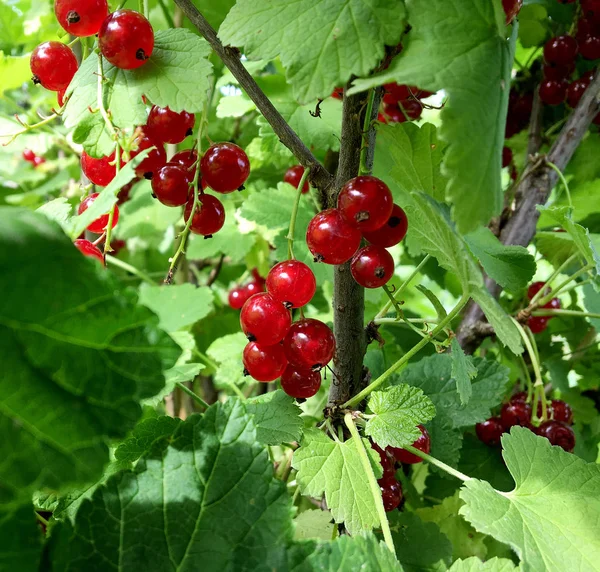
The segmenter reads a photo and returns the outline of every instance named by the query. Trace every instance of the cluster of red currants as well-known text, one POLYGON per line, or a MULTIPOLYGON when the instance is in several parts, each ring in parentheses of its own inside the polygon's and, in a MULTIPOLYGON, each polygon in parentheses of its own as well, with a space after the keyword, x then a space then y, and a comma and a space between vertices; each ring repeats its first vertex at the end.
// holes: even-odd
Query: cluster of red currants
POLYGON ((230 307, 235 310, 240 310, 248 299, 255 294, 265 291, 265 279, 259 274, 256 268, 252 270, 252 281, 242 285, 237 285, 230 290, 228 294, 228 302, 230 307))
MULTIPOLYGON (((401 483, 395 478, 396 464, 400 463, 409 464, 416 464, 422 462, 422 459, 414 454, 402 448, 395 448, 390 446, 383 450, 375 443, 371 443, 371 447, 379 454, 381 465, 383 469, 383 476, 378 481, 381 491, 385 511, 389 512, 399 507, 403 499, 403 493, 401 483)), ((422 435, 411 445, 415 448, 427 454, 430 452, 430 437, 427 431, 423 425, 418 425, 422 435)))
POLYGON ((385 123, 401 123, 416 120, 420 118, 424 107, 421 100, 429 97, 434 94, 428 91, 422 90, 416 87, 394 83, 389 83, 384 85, 385 92, 382 99, 382 105, 381 110, 378 115, 378 121, 385 123))
MULTIPOLYGON (((498 445, 503 433, 509 431, 512 426, 521 426, 529 429, 538 435, 547 438, 551 444, 559 446, 568 452, 572 452, 575 446, 575 436, 571 426, 573 422, 573 413, 570 405, 561 400, 552 400, 546 404, 546 415, 547 419, 537 426, 532 423, 532 408, 526 392, 519 392, 510 398, 509 402, 504 404, 501 409, 500 416, 494 417, 476 425, 475 429, 478 439, 488 445, 498 445)), ((543 412, 542 404, 538 402, 537 409, 537 417, 541 419, 543 412)))
POLYGON ((47 161, 44 157, 38 156, 30 149, 24 149, 22 155, 24 160, 28 162, 35 168, 36 168, 47 161))
POLYGON ((351 259, 351 273, 357 283, 366 288, 376 288, 385 285, 394 274, 394 265, 393 256, 385 249, 397 244, 405 237, 408 226, 407 218, 402 208, 394 204, 390 190, 384 182, 374 176, 359 176, 347 182, 339 193, 337 207, 320 212, 309 223, 306 236, 307 244, 316 261, 337 265, 346 263, 351 259), (363 236, 370 244, 359 249, 363 236))
POLYGON ((270 271, 266 280, 267 292, 252 295, 243 305, 240 316, 241 326, 249 341, 243 352, 244 372, 260 382, 269 382, 281 377, 281 387, 289 395, 296 398, 309 398, 316 394, 321 385, 321 370, 332 360, 336 347, 334 334, 326 324, 316 319, 301 319, 292 324, 291 310, 302 307, 309 303, 316 291, 316 279, 311 269, 305 264, 296 260, 288 260, 276 264, 270 271))
MULTIPOLYGON (((548 323, 552 316, 531 316, 528 320, 527 324, 531 331, 535 334, 543 332, 547 327, 548 323)), ((530 300, 541 290, 545 287, 545 283, 540 281, 531 284, 527 291, 527 296, 530 300)), ((561 307, 560 299, 555 297, 541 307, 544 309, 560 309, 561 307)), ((550 291, 547 287, 544 292, 544 295, 549 294, 550 291)))

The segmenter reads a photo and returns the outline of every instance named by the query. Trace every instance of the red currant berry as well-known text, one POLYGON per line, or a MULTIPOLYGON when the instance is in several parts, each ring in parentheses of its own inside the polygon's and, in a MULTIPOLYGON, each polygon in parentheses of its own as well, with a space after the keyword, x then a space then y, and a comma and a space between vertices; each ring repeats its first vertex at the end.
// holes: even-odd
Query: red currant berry
POLYGON ((105 187, 113 180, 116 175, 115 156, 114 151, 109 157, 95 158, 90 156, 84 151, 81 156, 81 168, 86 177, 94 184, 100 186, 105 187))
POLYGON ((193 180, 195 167, 197 162, 198 156, 196 150, 186 150, 176 153, 171 159, 168 163, 182 166, 189 174, 190 182, 193 180))
POLYGON ((553 65, 545 64, 543 67, 543 80, 562 80, 570 78, 575 69, 575 64, 574 62, 569 65, 563 66, 552 64, 553 65))
POLYGON ((358 229, 347 222, 338 209, 328 209, 317 214, 309 223, 306 236, 308 248, 314 256, 315 260, 335 265, 343 264, 351 258, 359 248, 362 236, 358 229))
POLYGON ((266 284, 267 290, 275 300, 282 303, 289 308, 298 308, 308 304, 313 297, 316 291, 316 281, 313 271, 305 264, 296 260, 288 260, 277 264, 270 271, 267 277, 266 284))
POLYGON ((256 341, 263 345, 272 345, 278 343, 285 337, 289 330, 291 325, 291 316, 289 311, 280 303, 276 301, 267 293, 260 293, 251 297, 245 302, 240 315, 240 321, 242 330, 251 341, 256 341))
POLYGON ((302 319, 291 326, 284 340, 283 346, 288 360, 293 365, 317 370, 327 365, 333 357, 336 347, 334 334, 326 324, 316 319, 302 319))
MULTIPOLYGON (((537 293, 545 287, 545 282, 541 281, 536 281, 529 286, 527 292, 527 296, 530 300, 534 298, 537 293)), ((545 288, 544 295, 550 292, 549 288, 545 288)))
POLYGON ((128 70, 138 68, 144 64, 151 56, 154 46, 154 36, 153 29, 149 21, 141 14, 135 11, 127 9, 122 9, 111 13, 103 22, 99 31, 98 45, 103 56, 115 67, 128 70))
POLYGON ((342 100, 343 98, 344 88, 342 87, 336 87, 331 94, 331 97, 335 99, 342 100))
POLYGON ((594 35, 588 35, 580 42, 579 47, 579 52, 581 56, 585 59, 590 60, 595 60, 600 58, 600 36, 594 35))
POLYGON ((381 247, 374 245, 370 245, 360 249, 355 255, 352 260, 351 267, 351 272, 354 279, 357 283, 366 288, 377 288, 383 286, 390 280, 393 275, 395 266, 393 258, 387 250, 381 247))
POLYGON ((151 109, 146 125, 148 134, 156 140, 164 143, 175 144, 181 143, 186 137, 193 134, 193 128, 195 124, 195 116, 185 111, 179 113, 171 111, 168 107, 162 108, 155 105, 151 109))
POLYGON ((512 401, 502 406, 500 416, 501 422, 505 430, 509 430, 513 426, 517 425, 525 427, 530 427, 532 409, 530 405, 521 401, 512 402, 512 401))
POLYGON ((485 444, 491 446, 499 444, 501 437, 504 432, 504 428, 499 417, 493 417, 483 422, 476 424, 475 428, 478 439, 485 444))
POLYGON ((560 105, 565 100, 569 83, 564 80, 548 80, 542 82, 539 87, 539 96, 543 103, 552 106, 560 105))
POLYGON ((22 155, 24 160, 28 162, 33 163, 35 159, 36 155, 35 154, 32 150, 28 149, 24 149, 22 155))
POLYGON ((561 35, 563 36, 554 37, 547 41, 543 48, 544 60, 549 64, 564 66, 568 65, 575 61, 577 54, 577 42, 575 38, 567 35, 561 35))
POLYGON ((75 247, 84 255, 88 257, 94 258, 100 261, 104 266, 104 257, 101 251, 93 244, 89 241, 84 239, 78 239, 74 241, 75 247))
POLYGON ((418 119, 422 116, 423 107, 419 100, 415 99, 410 99, 406 100, 400 101, 398 105, 401 111, 404 119, 399 122, 409 121, 413 121, 418 119))
POLYGON ((528 320, 527 324, 533 334, 538 334, 546 330, 549 321, 549 317, 543 316, 531 316, 528 320))
POLYGON ((321 385, 321 377, 320 372, 306 368, 300 368, 289 364, 285 369, 281 377, 281 386, 284 392, 292 397, 299 399, 301 398, 305 399, 314 396, 318 391, 321 385))
POLYGON ((527 393, 526 391, 522 391, 517 393, 510 397, 510 401, 511 403, 522 402, 526 403, 527 401, 527 393))
POLYGON ((509 147, 504 146, 502 150, 502 166, 503 168, 507 167, 512 163, 513 157, 513 152, 511 148, 509 147))
POLYGON ((268 345, 269 346, 261 345, 255 342, 251 342, 244 347, 243 356, 243 362, 245 370, 248 374, 256 380, 262 382, 269 382, 278 379, 284 371, 287 365, 287 360, 280 344, 268 345))
POLYGON ((78 68, 77 60, 72 50, 67 46, 59 42, 53 41, 49 41, 41 44, 35 48, 31 56, 30 63, 34 83, 40 84, 45 88, 52 91, 58 91, 65 90, 69 85, 78 68))
POLYGON ((152 180, 152 189, 154 194, 161 203, 167 206, 173 207, 182 206, 188 201, 189 189, 189 179, 184 169, 180 166, 167 164, 158 170, 152 180))
MULTIPOLYGON (((193 216, 191 227, 191 232, 197 234, 210 238, 223 227, 225 220, 225 211, 222 202, 212 195, 204 194, 199 196, 199 203, 193 216)), ((194 197, 192 192, 185 207, 184 218, 186 223, 191 214, 194 202, 194 197)))
MULTIPOLYGON (((296 165, 287 169, 284 177, 284 181, 288 183, 297 189, 304 173, 304 168, 300 165, 296 165)), ((302 189, 302 193, 305 194, 309 192, 309 185, 306 181, 302 189)))
POLYGON ((502 4, 506 15, 506 25, 510 24, 518 14, 523 4, 523 0, 502 0, 502 4))
POLYGON ((555 297, 551 299, 548 303, 543 306, 543 308, 550 309, 559 309, 561 308, 561 304, 560 299, 555 297))
POLYGON ((395 465, 395 459, 389 455, 387 451, 382 449, 375 443, 371 442, 371 447, 379 454, 380 460, 381 465, 383 470, 383 474, 382 479, 390 478, 394 478, 395 472, 394 463, 395 465))
POLYGON ((262 283, 255 281, 253 281, 243 286, 236 286, 229 292, 228 299, 230 307, 237 310, 241 309, 247 300, 252 296, 263 291, 264 289, 262 283))
POLYGON ((251 273, 255 282, 259 283, 264 290, 264 286, 266 283, 266 279, 263 278, 260 274, 257 268, 252 268, 251 273))
POLYGON ((155 140, 143 132, 136 139, 137 145, 137 149, 130 154, 131 158, 137 156, 141 151, 155 147, 143 161, 135 168, 135 172, 138 177, 143 177, 150 180, 157 171, 166 164, 166 153, 163 144, 155 140))
POLYGON ((402 241, 406 235, 408 228, 408 220, 406 214, 402 208, 394 203, 391 215, 387 222, 379 229, 375 231, 363 233, 364 238, 372 244, 385 248, 394 246, 402 241))
POLYGON ((589 85, 589 81, 587 81, 582 78, 571 82, 568 88, 567 95, 567 101, 570 107, 576 107, 584 93, 587 89, 589 85))
POLYGON ((338 197, 338 209, 344 218, 351 224, 358 227, 362 231, 374 231, 384 226, 391 216, 393 208, 393 200, 390 190, 384 182, 374 176, 358 176, 347 182, 342 188, 338 197))
POLYGON ((570 425, 573 423, 573 413, 572 409, 569 404, 561 400, 552 400, 551 404, 553 415, 553 420, 561 422, 570 425))
POLYGON ((210 147, 201 159, 200 168, 203 179, 210 188, 217 192, 224 193, 229 193, 241 188, 248 178, 250 171, 250 165, 249 160, 244 150, 232 143, 218 143, 210 147))
POLYGON ((36 156, 34 159, 33 164, 35 168, 45 163, 46 161, 46 159, 40 156, 36 156))
POLYGON ((594 22, 597 22, 600 18, 600 0, 581 0, 580 4, 585 17, 590 19, 594 22))
MULTIPOLYGON (((390 450, 398 462, 409 464, 414 464, 422 462, 421 458, 406 450, 405 449, 390 447, 390 450)), ((430 452, 430 445, 431 447, 430 437, 426 429, 423 425, 417 425, 421 432, 421 436, 412 444, 413 447, 427 454, 430 452)))
POLYGON ((384 508, 387 513, 398 508, 403 498, 402 488, 400 483, 394 478, 383 478, 378 480, 381 491, 384 508))
POLYGON ((566 452, 572 452, 575 446, 575 436, 573 430, 567 425, 558 421, 552 420, 543 423, 538 427, 536 433, 539 435, 548 439, 552 445, 561 446, 566 452))
MULTIPOLYGON (((384 103, 392 104, 396 104, 400 101, 402 101, 410 99, 413 92, 411 87, 407 85, 400 84, 394 83, 383 84, 385 92, 384 97, 384 103)), ((415 92, 417 91, 415 87, 415 92)))
MULTIPOLYGON (((87 230, 93 233, 102 234, 106 229, 109 219, 109 214, 104 214, 88 225, 87 230)), ((99 195, 99 193, 93 193, 86 197, 80 204, 78 208, 78 213, 80 215, 88 209, 95 201, 99 195)), ((116 227, 119 217, 119 211, 118 206, 115 205, 114 215, 112 222, 112 228, 116 227)))
POLYGON ((98 33, 102 23, 109 14, 107 0, 55 0, 54 7, 56 18, 63 29, 73 36, 82 37, 92 36, 98 33))

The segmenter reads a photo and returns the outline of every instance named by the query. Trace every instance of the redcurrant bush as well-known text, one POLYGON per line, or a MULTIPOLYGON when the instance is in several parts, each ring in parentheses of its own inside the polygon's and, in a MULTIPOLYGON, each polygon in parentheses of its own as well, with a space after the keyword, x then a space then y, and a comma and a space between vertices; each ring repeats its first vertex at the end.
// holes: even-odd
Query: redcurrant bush
POLYGON ((72 36, 83 37, 92 36, 98 33, 103 22, 108 15, 108 7, 107 0, 55 0, 54 5, 55 14, 58 21, 62 28, 72 36))
POLYGON ((268 382, 276 380, 281 376, 287 365, 287 361, 281 344, 267 345, 262 345, 255 342, 250 342, 245 347, 243 353, 243 362, 245 370, 248 374, 256 380, 262 382, 268 382))
POLYGON ((270 271, 267 277, 266 284, 267 290, 273 298, 282 303, 289 308, 298 308, 307 305, 313 297, 316 291, 316 280, 314 274, 310 268, 302 262, 295 260, 288 260, 277 264, 270 271))
MULTIPOLYGON (((206 194, 201 194, 198 199, 198 203, 192 219, 191 227, 191 232, 197 234, 207 237, 211 237, 223 227, 225 220, 225 210, 221 201, 212 195, 206 194)), ((194 205, 194 193, 192 192, 186 204, 184 214, 184 219, 187 222, 191 215, 194 205)))
POLYGON ((393 209, 393 201, 391 193, 386 184, 378 178, 370 176, 359 176, 347 182, 341 190, 338 197, 338 210, 349 223, 357 227, 363 232, 369 232, 378 230, 389 220, 393 209))
POLYGON ((342 264, 350 260, 360 246, 362 234, 355 226, 348 223, 338 209, 328 209, 317 214, 309 223, 306 236, 307 244, 316 261, 337 265, 342 264))
POLYGON ((66 89, 69 85, 78 68, 77 60, 72 50, 64 44, 54 41, 50 41, 41 44, 33 50, 30 60, 30 67, 33 74, 33 81, 40 84, 45 88, 52 91, 61 91, 66 89))
POLYGON ((357 283, 366 288, 377 288, 386 284, 392 278, 394 271, 394 260, 390 253, 384 248, 374 245, 362 247, 354 256, 351 263, 351 272, 353 277, 357 283))
POLYGON ((280 380, 283 391, 287 394, 297 399, 307 399, 314 396, 318 391, 321 385, 321 376, 320 372, 305 368, 298 367, 290 364, 285 369, 280 380))
POLYGON ((262 345, 271 345, 282 341, 290 329, 291 323, 291 314, 283 305, 275 300, 267 293, 259 293, 249 298, 245 303, 241 310, 240 319, 242 330, 246 335, 250 341, 256 341, 262 345))
POLYGON ((288 361, 293 365, 318 370, 327 365, 333 358, 336 346, 334 334, 326 324, 316 319, 302 319, 291 326, 284 340, 283 345, 288 361))
POLYGON ((200 168, 203 179, 210 188, 215 191, 221 193, 228 193, 240 189, 246 181, 250 173, 250 163, 245 151, 238 146, 232 143, 218 143, 210 147, 203 156, 200 163, 200 168))
MULTIPOLYGON (((109 220, 109 214, 104 214, 88 225, 87 230, 97 234, 102 234, 106 230, 109 220)), ((78 208, 78 214, 84 213, 95 202, 99 195, 99 193, 94 193, 87 196, 80 204, 78 208)), ((115 204, 114 211, 114 215, 112 221, 112 228, 116 227, 119 217, 119 208, 115 204)))

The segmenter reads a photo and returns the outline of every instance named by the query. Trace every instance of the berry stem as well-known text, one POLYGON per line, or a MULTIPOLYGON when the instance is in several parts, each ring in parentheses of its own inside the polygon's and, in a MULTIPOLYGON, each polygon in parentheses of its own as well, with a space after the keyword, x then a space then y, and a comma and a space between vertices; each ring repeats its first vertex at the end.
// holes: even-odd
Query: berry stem
POLYGON ((472 480, 472 478, 457 470, 451 467, 445 463, 420 450, 410 445, 404 447, 404 449, 426 461, 434 465, 460 480, 466 482, 472 480))
MULTIPOLYGON (((575 253, 565 260, 556 270, 545 282, 545 286, 550 286, 550 285, 562 271, 578 258, 579 254, 575 253)), ((530 301, 529 307, 537 306, 536 302, 541 298, 544 294, 545 287, 539 289, 530 301)))
POLYGON ((530 373, 526 363, 521 353, 518 357, 519 358, 519 362, 522 368, 526 382, 527 386, 527 402, 531 401, 533 393, 533 383, 531 379, 530 373))
POLYGON ((459 301, 456 305, 428 336, 420 341, 399 360, 364 389, 356 395, 344 403, 341 407, 345 408, 354 407, 369 395, 373 391, 379 387, 394 373, 402 368, 408 361, 431 341, 438 334, 444 330, 460 312, 470 299, 469 293, 464 293, 459 301))
POLYGON ((149 284, 156 285, 156 283, 150 276, 146 274, 142 271, 123 261, 111 255, 107 255, 105 258, 106 262, 122 269, 126 271, 131 274, 135 275, 143 281, 149 284))
POLYGON ((552 169, 556 172, 564 187, 566 192, 568 201, 570 208, 573 208, 573 205, 570 190, 567 182, 561 170, 555 164, 548 160, 546 160, 546 164, 552 169))
POLYGON ((23 125, 23 129, 19 131, 9 135, 0 135, 2 137, 9 136, 9 140, 5 143, 2 144, 2 146, 7 146, 13 142, 19 136, 43 126, 49 123, 58 117, 59 117, 59 113, 54 113, 41 121, 37 123, 30 125, 24 123, 16 116, 15 116, 21 125, 23 125))
POLYGON ((218 364, 206 355, 196 348, 192 349, 192 353, 198 357, 201 361, 211 368, 216 372, 218 369, 218 364))
MULTIPOLYGON (((295 200, 292 211, 290 220, 289 229, 287 236, 288 244, 288 259, 295 259, 293 251, 294 236, 296 223, 300 200, 302 195, 302 191, 310 173, 310 168, 305 168, 299 184, 298 185, 295 200)), ((310 184, 309 186, 309 193, 310 191, 310 184)))
POLYGON ((347 413, 344 417, 344 421, 349 430, 354 442, 361 461, 362 467, 368 479, 370 489, 374 499, 378 516, 380 521, 382 531, 385 542, 390 551, 395 555, 395 548, 388 520, 385 511, 382 498, 381 491, 374 474, 373 469, 363 442, 354 423, 351 413, 347 413))
POLYGON ((532 344, 532 340, 523 327, 517 320, 511 317, 513 322, 517 328, 523 340, 530 357, 534 371, 535 379, 534 385, 542 384, 543 385, 537 348, 534 348, 535 340, 532 344))
POLYGON ((207 409, 211 406, 206 402, 195 393, 182 383, 180 382, 176 382, 176 386, 182 391, 188 395, 202 407, 207 409))
POLYGON ((600 319, 600 313, 593 313, 581 311, 564 309, 541 309, 533 312, 532 313, 533 316, 544 316, 548 317, 553 316, 575 316, 596 319, 600 319))
POLYGON ((549 302, 554 296, 566 286, 577 279, 581 275, 585 274, 595 266, 591 263, 586 265, 574 273, 552 290, 552 292, 538 300, 538 306, 542 306, 549 302))

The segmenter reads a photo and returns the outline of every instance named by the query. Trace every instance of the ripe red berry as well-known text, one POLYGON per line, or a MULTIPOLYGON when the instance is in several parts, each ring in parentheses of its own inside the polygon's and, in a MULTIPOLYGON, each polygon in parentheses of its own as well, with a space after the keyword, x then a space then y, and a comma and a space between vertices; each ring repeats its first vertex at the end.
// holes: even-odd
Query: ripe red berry
POLYGON ((538 334, 542 332, 547 328, 549 317, 543 316, 531 316, 528 320, 527 324, 533 334, 538 334))
POLYGON ((400 483, 393 477, 391 478, 383 478, 378 480, 381 491, 384 508, 387 513, 398 508, 403 498, 402 488, 400 483))
MULTIPOLYGON (((207 238, 211 237, 223 227, 225 220, 225 211, 222 202, 212 195, 204 194, 199 195, 199 203, 193 216, 192 224, 190 228, 192 233, 203 235, 207 238)), ((194 202, 194 197, 192 192, 185 207, 184 218, 186 223, 191 214, 194 202)))
POLYGON ((142 151, 150 148, 155 147, 143 161, 136 167, 135 172, 138 177, 143 177, 147 179, 152 179, 154 173, 166 164, 166 153, 162 143, 154 139, 142 131, 142 133, 136 138, 137 149, 130 154, 132 159, 142 151))
POLYGON ((316 291, 316 281, 313 271, 305 264, 296 260, 288 260, 277 264, 270 271, 267 277, 266 284, 267 290, 274 299, 282 303, 289 308, 298 308, 303 306, 310 302, 316 291))
POLYGON ((523 0, 502 0, 502 4, 506 15, 506 23, 510 24, 518 14, 523 4, 523 0))
MULTIPOLYGON (((533 299, 536 294, 545 287, 545 282, 541 281, 536 281, 531 284, 528 288, 527 292, 527 296, 529 300, 533 299)), ((549 288, 546 288, 544 295, 550 292, 549 288)))
POLYGON ((380 458, 380 462, 383 470, 383 474, 382 479, 390 478, 394 478, 395 472, 394 463, 395 465, 395 460, 387 451, 382 449, 375 443, 371 441, 371 447, 379 454, 380 458))
MULTIPOLYGON (((389 447, 390 452, 392 453, 398 462, 409 464, 414 464, 422 462, 421 458, 406 450, 399 448, 389 447)), ((421 432, 421 436, 412 444, 413 447, 427 454, 430 452, 430 445, 431 447, 430 437, 426 428, 422 425, 417 425, 421 432)))
POLYGON ((84 239, 78 239, 74 241, 75 247, 84 255, 88 257, 94 258, 100 261, 104 266, 104 258, 102 252, 93 244, 89 241, 84 239))
POLYGON ((109 14, 107 0, 55 0, 54 7, 56 18, 63 29, 73 36, 82 37, 92 36, 98 33, 102 23, 109 14))
POLYGON ((564 80, 546 80, 541 83, 539 87, 539 96, 543 103, 552 106, 558 105, 565 101, 568 87, 568 82, 564 80))
POLYGON ((251 272, 252 276, 255 282, 259 283, 263 288, 266 283, 266 279, 263 278, 260 274, 257 268, 256 267, 251 270, 251 272))
POLYGON ((347 182, 342 188, 338 197, 338 209, 344 218, 351 224, 358 227, 362 231, 368 232, 377 230, 383 226, 391 216, 393 208, 393 200, 390 190, 384 182, 374 176, 358 176, 347 182))
POLYGON ((570 107, 576 107, 584 93, 588 87, 590 82, 582 78, 574 81, 569 85, 567 93, 567 101, 570 107))
MULTIPOLYGON (((104 214, 88 225, 87 230, 93 233, 102 234, 106 229, 109 219, 109 214, 104 214)), ((95 201, 99 195, 99 193, 94 193, 87 196, 80 204, 78 208, 78 214, 81 214, 87 210, 95 201)), ((112 224, 112 228, 116 227, 119 217, 119 211, 118 206, 115 205, 115 209, 112 224)))
POLYGON ((511 148, 509 147, 504 146, 502 150, 502 166, 503 168, 508 167, 511 163, 513 159, 513 152, 511 148))
POLYGON ((228 298, 228 302, 231 308, 237 310, 241 309, 247 300, 252 296, 263 291, 263 284, 255 280, 245 285, 234 287, 229 293, 228 298))
POLYGON ((387 250, 381 247, 374 245, 369 245, 362 248, 354 255, 351 265, 351 272, 354 279, 357 283, 366 288, 377 288, 383 286, 390 280, 393 275, 395 266, 393 258, 387 250))
POLYGON ((187 203, 189 192, 189 179, 184 169, 180 166, 167 164, 158 170, 152 179, 152 189, 154 194, 161 203, 167 206, 174 207, 181 206, 187 203))
POLYGON ((128 9, 122 9, 111 13, 103 22, 99 31, 98 45, 103 56, 117 68, 128 70, 138 68, 144 64, 152 54, 154 46, 154 36, 153 29, 149 21, 141 13, 128 9))
POLYGON ((347 222, 338 209, 328 209, 317 214, 309 223, 306 236, 307 244, 316 261, 320 261, 330 264, 338 265, 347 262, 359 248, 362 236, 358 229, 347 222))
POLYGON ((414 99, 403 100, 398 103, 399 108, 403 116, 403 120, 399 122, 418 120, 421 116, 423 111, 423 107, 418 99, 412 98, 414 99))
POLYGON ((585 59, 590 60, 595 60, 600 58, 600 35, 589 35, 583 38, 579 44, 579 52, 581 56, 585 59))
POLYGON ((573 423, 573 413, 572 409, 569 404, 561 400, 552 400, 551 404, 553 416, 554 420, 570 425, 573 423))
POLYGON ((33 163, 35 159, 36 155, 35 154, 32 150, 28 149, 24 149, 22 155, 24 160, 28 162, 33 163))
POLYGON ((536 433, 539 435, 548 439, 552 445, 561 446, 566 452, 572 452, 575 446, 575 436, 573 430, 567 425, 558 421, 552 420, 543 423, 538 427, 536 433))
POLYGON ((363 233, 364 238, 372 244, 382 247, 387 248, 391 247, 401 242, 406 235, 408 227, 408 219, 403 209, 394 203, 391 215, 387 222, 379 229, 375 231, 363 233))
POLYGON ((336 87, 331 94, 331 97, 335 99, 342 100, 343 98, 344 88, 342 87, 336 87))
POLYGON ((282 346, 279 344, 265 346, 254 342, 249 342, 245 347, 243 353, 243 362, 245 370, 248 374, 256 380, 262 382, 268 382, 273 381, 280 377, 288 364, 282 346))
POLYGON ((284 340, 283 345, 288 361, 295 366, 318 370, 327 365, 333 357, 336 345, 334 335, 329 326, 316 319, 302 319, 291 326, 284 340))
POLYGON ((190 181, 193 179, 194 173, 195 168, 198 157, 196 150, 191 149, 189 150, 181 151, 177 153, 173 156, 169 162, 171 164, 175 164, 181 166, 189 173, 190 181))
POLYGON ((543 69, 543 80, 562 80, 570 78, 575 69, 575 62, 572 62, 571 64, 563 66, 554 64, 544 64, 543 69))
POLYGON ((113 180, 116 175, 115 156, 114 151, 109 157, 95 158, 90 156, 84 151, 81 156, 81 167, 84 174, 93 184, 104 187, 108 185, 113 180))
POLYGON ((577 54, 577 40, 571 36, 565 35, 554 37, 547 41, 543 50, 544 60, 549 64, 564 66, 568 65, 575 61, 577 54))
POLYGON ((485 444, 491 446, 499 444, 501 437, 504 432, 504 428, 499 417, 493 417, 483 422, 476 424, 475 428, 478 439, 485 444))
POLYGON ((526 391, 522 391, 517 393, 516 393, 512 396, 511 396, 509 401, 512 403, 521 402, 527 402, 527 395, 528 395, 526 391))
POLYGON ((297 399, 303 398, 304 399, 314 396, 318 391, 321 385, 321 377, 320 372, 306 368, 298 368, 297 366, 289 365, 285 369, 280 379, 281 386, 285 393, 297 399))
MULTIPOLYGON (((297 189, 299 185, 302 178, 304 172, 304 168, 300 165, 295 165, 287 169, 284 177, 284 181, 292 185, 297 189)), ((302 189, 303 194, 309 192, 309 185, 306 181, 302 189)))
POLYGON ((203 179, 211 189, 217 192, 224 193, 229 193, 241 188, 248 178, 250 171, 250 165, 249 160, 244 150, 232 143, 219 143, 211 146, 206 152, 202 158, 200 164, 200 168, 203 179))
POLYGON ((156 140, 164 143, 175 144, 181 143, 186 137, 193 134, 193 128, 195 124, 195 116, 185 111, 179 113, 171 111, 168 107, 162 108, 154 105, 149 114, 146 127, 149 135, 156 140))
POLYGON ((256 341, 263 345, 273 345, 283 340, 290 328, 291 324, 291 316, 289 311, 280 303, 276 301, 267 293, 260 293, 251 297, 245 302, 240 315, 240 321, 242 330, 251 341, 256 341))
POLYGON ((33 163, 34 167, 37 167, 45 163, 46 161, 45 157, 37 156, 34 159, 33 163))
POLYGON ((580 4, 585 17, 588 18, 594 22, 598 22, 600 18, 600 0, 581 0, 580 4))
POLYGON ((384 103, 391 104, 396 104, 400 101, 408 100, 414 94, 419 90, 408 85, 393 83, 384 84, 385 93, 383 97, 384 103))
POLYGON ((512 401, 503 405, 501 409, 500 418, 504 429, 508 431, 511 427, 517 425, 525 427, 530 427, 532 410, 531 405, 522 401, 512 401))
POLYGON ((57 92, 57 99, 58 107, 61 108, 65 105, 65 97, 66 89, 64 89, 57 92))
POLYGON ((45 88, 52 91, 58 91, 65 90, 69 85, 78 68, 77 60, 72 50, 64 44, 54 41, 51 41, 43 43, 36 47, 32 53, 30 60, 30 67, 33 74, 33 83, 40 84, 45 88))

